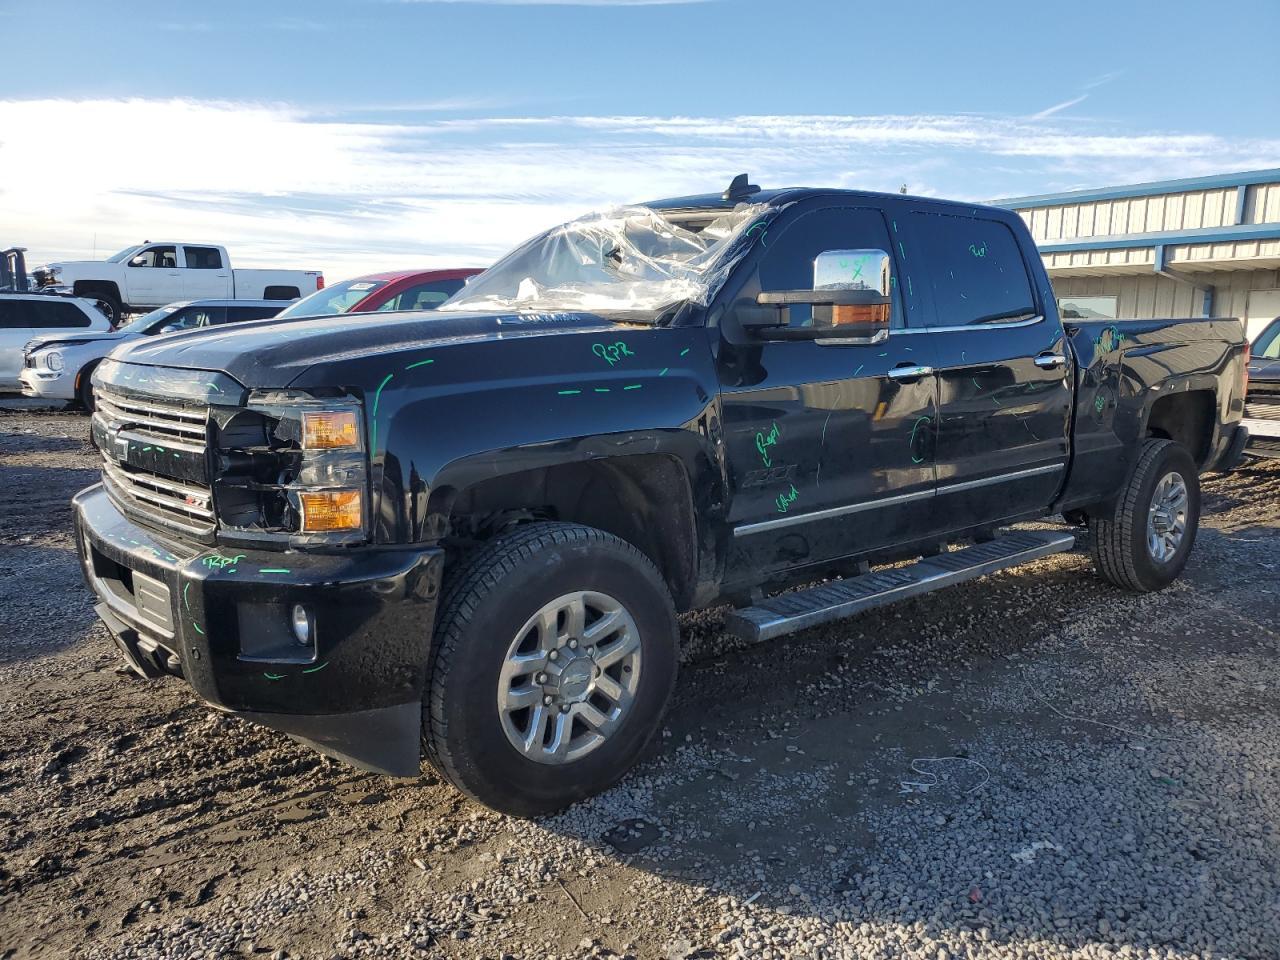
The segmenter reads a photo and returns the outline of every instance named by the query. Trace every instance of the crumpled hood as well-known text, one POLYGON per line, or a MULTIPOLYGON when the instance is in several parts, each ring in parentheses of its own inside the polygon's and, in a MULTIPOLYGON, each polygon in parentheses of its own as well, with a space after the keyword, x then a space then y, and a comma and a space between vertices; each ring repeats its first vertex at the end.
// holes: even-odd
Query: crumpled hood
POLYGON ((287 387, 311 366, 398 353, 454 343, 618 329, 623 326, 589 313, 447 313, 424 312, 348 314, 323 318, 273 319, 240 323, 219 329, 207 329, 145 338, 117 350, 112 356, 125 363, 224 372, 247 387, 287 387))

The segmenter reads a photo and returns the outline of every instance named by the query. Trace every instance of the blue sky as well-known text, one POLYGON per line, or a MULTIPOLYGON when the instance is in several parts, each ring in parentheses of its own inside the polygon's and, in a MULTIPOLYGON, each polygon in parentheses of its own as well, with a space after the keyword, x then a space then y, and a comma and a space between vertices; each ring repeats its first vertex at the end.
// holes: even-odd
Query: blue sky
POLYGON ((542 226, 591 209, 658 196, 718 189, 743 169, 764 185, 812 184, 894 190, 973 199, 1280 165, 1280 106, 1273 62, 1248 51, 1280 28, 1280 3, 1174 3, 899 2, 881 5, 828 0, 668 2, 384 2, 376 0, 145 5, 145 17, 113 3, 0 2, 0 22, 41 24, 22 45, 5 44, 6 76, 0 107, 0 243, 23 242, 36 260, 104 252, 159 235, 226 243, 242 264, 322 267, 331 278, 385 266, 483 263, 542 226))

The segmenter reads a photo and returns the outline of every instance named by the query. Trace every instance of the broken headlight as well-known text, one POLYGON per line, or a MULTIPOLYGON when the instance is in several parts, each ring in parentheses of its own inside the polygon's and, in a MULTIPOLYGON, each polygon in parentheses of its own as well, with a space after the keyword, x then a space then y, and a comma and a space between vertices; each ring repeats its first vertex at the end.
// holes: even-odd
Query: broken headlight
POLYGON ((342 544, 365 540, 368 521, 368 473, 362 404, 350 396, 322 397, 296 390, 253 391, 245 407, 213 412, 215 448, 214 500, 220 529, 225 536, 299 544, 342 544))

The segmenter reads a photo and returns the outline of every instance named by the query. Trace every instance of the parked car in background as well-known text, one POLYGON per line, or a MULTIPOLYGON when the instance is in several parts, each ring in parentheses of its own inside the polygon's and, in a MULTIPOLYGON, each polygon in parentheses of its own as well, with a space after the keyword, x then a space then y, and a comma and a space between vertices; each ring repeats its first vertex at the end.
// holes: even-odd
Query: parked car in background
POLYGON ((103 261, 61 261, 39 267, 32 273, 42 288, 63 288, 79 296, 94 299, 115 325, 125 313, 147 311, 179 300, 223 299, 288 301, 305 296, 325 286, 321 271, 270 269, 233 269, 225 247, 172 241, 148 243, 127 248, 103 261))
POLYGON ((33 337, 49 334, 83 336, 93 336, 107 333, 110 329, 110 321, 91 301, 68 296, 51 295, 34 292, 20 293, 0 292, 0 392, 16 392, 22 388, 20 376, 24 360, 24 347, 33 337))
POLYGON ((434 309, 463 287, 467 278, 483 272, 475 267, 458 269, 389 272, 366 275, 334 284, 303 298, 281 312, 281 319, 382 311, 434 309))
POLYGON ((21 386, 23 394, 30 397, 78 401, 87 411, 94 408, 91 375, 98 362, 119 344, 138 338, 275 316, 283 305, 279 300, 225 300, 219 299, 173 303, 138 318, 117 330, 100 329, 41 335, 27 340, 21 365, 21 386))
POLYGON ((1252 343, 1249 366, 1249 380, 1246 402, 1244 423, 1251 433, 1245 452, 1255 456, 1280 459, 1280 316, 1269 323, 1252 343))

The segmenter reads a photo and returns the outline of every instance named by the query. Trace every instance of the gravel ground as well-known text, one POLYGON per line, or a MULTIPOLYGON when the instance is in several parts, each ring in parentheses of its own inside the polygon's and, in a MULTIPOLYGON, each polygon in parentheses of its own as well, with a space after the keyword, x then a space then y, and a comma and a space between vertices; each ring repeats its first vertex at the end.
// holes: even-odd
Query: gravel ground
POLYGON ((1206 479, 1206 521, 1185 579, 1158 595, 1132 596, 1098 580, 1083 549, 771 644, 746 647, 724 634, 715 610, 683 619, 687 652, 672 714, 645 762, 616 788, 553 819, 522 823, 474 806, 428 775, 404 782, 358 773, 255 726, 207 712, 179 681, 144 682, 122 673, 75 568, 67 499, 95 478, 84 417, 0 402, 0 833, 0 960, 37 957, 136 958, 274 957, 639 958, 1263 958, 1280 957, 1280 561, 1280 463, 1206 479))

